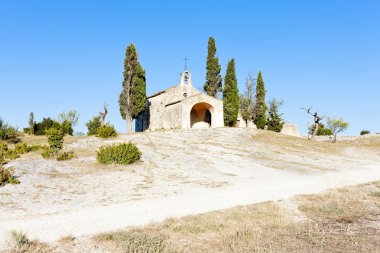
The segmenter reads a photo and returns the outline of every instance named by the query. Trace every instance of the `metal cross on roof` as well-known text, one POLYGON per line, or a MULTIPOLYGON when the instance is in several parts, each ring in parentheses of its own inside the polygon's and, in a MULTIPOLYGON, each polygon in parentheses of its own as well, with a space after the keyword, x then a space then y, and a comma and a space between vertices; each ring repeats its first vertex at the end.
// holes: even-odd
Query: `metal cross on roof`
POLYGON ((189 60, 185 55, 185 58, 183 59, 185 62, 185 70, 187 70, 187 61, 189 60))

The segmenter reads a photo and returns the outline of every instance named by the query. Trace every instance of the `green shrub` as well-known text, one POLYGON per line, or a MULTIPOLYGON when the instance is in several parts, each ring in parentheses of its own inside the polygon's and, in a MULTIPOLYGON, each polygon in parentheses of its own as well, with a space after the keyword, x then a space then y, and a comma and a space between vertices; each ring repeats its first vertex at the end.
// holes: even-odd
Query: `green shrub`
POLYGON ((42 153, 41 152, 42 157, 46 159, 52 157, 57 156, 59 151, 58 149, 49 147, 45 147, 42 153))
POLYGON ((13 176, 13 171, 14 170, 5 168, 0 165, 0 186, 3 186, 9 183, 10 184, 17 184, 21 183, 13 176))
POLYGON ((57 149, 62 149, 63 145, 63 140, 64 135, 63 133, 60 129, 52 128, 50 129, 45 131, 46 133, 46 134, 50 148, 57 149))
POLYGON ((63 121, 60 128, 64 135, 67 134, 72 136, 73 134, 73 130, 72 125, 68 120, 64 120, 66 121, 63 121))
POLYGON ((96 117, 93 117, 93 119, 86 123, 86 125, 88 129, 87 135, 96 135, 98 130, 101 125, 101 123, 100 116, 96 117))
POLYGON ((116 137, 117 135, 117 133, 113 125, 108 124, 104 124, 106 125, 103 125, 98 128, 96 136, 98 137, 105 138, 116 137))
POLYGON ((76 157, 74 153, 72 152, 64 152, 59 155, 58 156, 56 160, 59 161, 69 160, 76 157))
POLYGON ((10 143, 17 143, 20 141, 18 137, 17 129, 8 125, 9 124, 4 123, 4 122, 0 117, 0 141, 6 141, 10 143))
POLYGON ((14 149, 16 153, 20 154, 24 154, 30 151, 28 145, 25 143, 19 143, 15 145, 14 149))
MULTIPOLYGON (((320 123, 318 129, 317 133, 315 134, 318 136, 329 136, 333 135, 333 132, 330 130, 332 129, 326 128, 324 124, 320 123)), ((309 134, 312 135, 314 131, 315 127, 315 125, 314 124, 309 127, 309 134)))
POLYGON ((45 135, 45 132, 50 129, 53 128, 59 129, 61 128, 61 124, 58 122, 48 117, 49 118, 42 118, 44 119, 40 122, 35 124, 35 128, 34 131, 35 135, 45 135))
POLYGON ((0 142, 0 166, 9 160, 13 160, 19 158, 19 154, 24 154, 29 152, 36 151, 42 147, 39 145, 31 145, 29 146, 25 143, 16 143, 13 149, 8 148, 8 145, 4 142, 0 142))
POLYGON ((363 135, 370 134, 370 131, 368 130, 362 130, 360 133, 360 135, 363 135))
POLYGON ((134 143, 130 142, 127 143, 115 144, 100 147, 98 151, 97 152, 97 159, 99 163, 108 164, 116 163, 117 164, 131 164, 140 159, 141 155, 141 152, 134 143))

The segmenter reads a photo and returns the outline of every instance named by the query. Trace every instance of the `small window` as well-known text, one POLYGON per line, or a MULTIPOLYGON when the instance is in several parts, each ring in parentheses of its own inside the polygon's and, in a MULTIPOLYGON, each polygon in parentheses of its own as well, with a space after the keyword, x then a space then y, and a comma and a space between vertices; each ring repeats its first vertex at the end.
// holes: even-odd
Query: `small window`
POLYGON ((183 92, 183 96, 186 97, 189 95, 185 92, 184 94, 183 92))

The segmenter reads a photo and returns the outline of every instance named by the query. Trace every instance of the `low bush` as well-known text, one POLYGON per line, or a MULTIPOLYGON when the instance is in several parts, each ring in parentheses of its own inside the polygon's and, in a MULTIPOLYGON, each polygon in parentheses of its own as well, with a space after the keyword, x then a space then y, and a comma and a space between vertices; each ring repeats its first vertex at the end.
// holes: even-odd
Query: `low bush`
POLYGON ((39 150, 42 147, 39 145, 31 145, 29 146, 25 143, 16 143, 13 149, 7 147, 9 146, 4 142, 0 142, 0 165, 4 164, 5 163, 9 160, 13 160, 19 158, 19 155, 22 154, 39 150))
POLYGON ((17 143, 20 141, 18 137, 18 133, 16 128, 12 127, 7 124, 0 118, 0 141, 6 141, 10 143, 17 143))
POLYGON ((0 142, 0 165, 1 165, 5 163, 9 160, 13 160, 18 158, 19 156, 19 154, 13 149, 9 149, 7 144, 4 142, 0 142))
POLYGON ((8 184, 18 184, 20 183, 18 179, 16 179, 13 175, 13 170, 8 168, 8 169, 0 165, 0 187, 5 185, 8 184))
POLYGON ((69 160, 76 157, 74 153, 72 152, 64 152, 58 155, 56 160, 59 161, 69 160))
MULTIPOLYGON (((324 124, 320 123, 318 129, 317 133, 315 134, 318 136, 329 136, 333 135, 333 133, 331 129, 327 128, 326 128, 324 124)), ((309 134, 312 135, 314 131, 315 127, 315 125, 314 124, 309 127, 309 134)))
POLYGON ((46 146, 41 154, 44 159, 50 158, 58 155, 59 150, 55 148, 47 147, 46 146))
POLYGON ((362 130, 360 133, 360 135, 363 135, 370 134, 370 131, 368 130, 362 130))
POLYGON ((30 242, 30 241, 26 234, 22 232, 12 231, 11 232, 11 238, 15 248, 18 250, 20 250, 25 246, 31 243, 30 242))
POLYGON ((100 116, 96 117, 93 117, 93 119, 86 123, 86 125, 88 129, 87 135, 89 136, 92 135, 96 135, 98 130, 101 125, 101 123, 100 116))
POLYGON ((103 138, 107 138, 116 137, 117 135, 117 133, 113 125, 108 124, 104 124, 106 125, 103 125, 98 128, 96 136, 99 137, 103 138))
POLYGON ((113 144, 109 145, 100 147, 98 151, 97 152, 97 159, 99 163, 108 164, 113 164, 111 163, 120 164, 131 164, 140 159, 141 155, 141 152, 135 144, 131 142, 127 142, 129 143, 113 144))

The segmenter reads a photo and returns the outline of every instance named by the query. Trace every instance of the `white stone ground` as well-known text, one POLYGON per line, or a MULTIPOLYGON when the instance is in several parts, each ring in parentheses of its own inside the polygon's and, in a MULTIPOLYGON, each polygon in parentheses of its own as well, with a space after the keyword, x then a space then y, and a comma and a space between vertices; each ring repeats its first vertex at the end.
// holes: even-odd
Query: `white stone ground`
POLYGON ((257 132, 252 129, 196 129, 143 133, 121 136, 114 140, 100 140, 94 137, 84 138, 65 147, 68 150, 73 150, 80 156, 72 161, 60 162, 42 159, 38 154, 27 155, 6 165, 14 168, 22 184, 10 185, 0 188, 0 246, 4 246, 11 230, 23 231, 32 239, 50 242, 69 235, 80 237, 166 219, 170 217, 176 217, 265 201, 282 199, 299 194, 317 193, 327 189, 373 181, 380 180, 380 152, 347 148, 340 153, 327 156, 317 153, 306 153, 285 148, 282 153, 276 149, 268 150, 264 149, 265 142, 256 142, 250 138, 257 132), (137 143, 143 154, 142 161, 130 166, 104 166, 96 164, 95 151, 101 145, 111 142, 130 141, 137 143), (258 154, 266 158, 258 159, 258 154))

